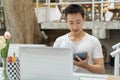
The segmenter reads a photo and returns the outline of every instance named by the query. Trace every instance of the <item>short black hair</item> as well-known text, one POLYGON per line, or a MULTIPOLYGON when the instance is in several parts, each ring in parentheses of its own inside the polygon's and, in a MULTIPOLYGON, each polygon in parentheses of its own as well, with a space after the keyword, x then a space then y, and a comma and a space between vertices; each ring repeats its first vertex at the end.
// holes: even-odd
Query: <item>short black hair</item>
POLYGON ((84 13, 85 15, 83 7, 77 4, 71 4, 65 8, 63 12, 63 14, 64 12, 66 19, 68 14, 79 13, 81 14, 82 18, 84 18, 84 13))

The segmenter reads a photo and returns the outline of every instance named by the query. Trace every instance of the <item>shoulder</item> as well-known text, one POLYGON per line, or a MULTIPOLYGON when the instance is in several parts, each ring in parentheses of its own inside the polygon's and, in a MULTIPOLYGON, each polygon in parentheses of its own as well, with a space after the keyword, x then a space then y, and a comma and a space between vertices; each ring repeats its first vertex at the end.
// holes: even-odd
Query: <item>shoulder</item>
POLYGON ((101 44, 98 38, 92 35, 88 34, 87 33, 87 38, 85 39, 91 43, 91 44, 96 45, 100 45, 101 44))
POLYGON ((55 47, 59 47, 63 45, 67 40, 67 36, 69 35, 66 34, 64 35, 63 35, 57 38, 55 41, 53 46, 55 47))
POLYGON ((66 35, 59 36, 56 40, 57 41, 61 41, 62 39, 62 41, 67 39, 68 34, 64 34, 66 35))
POLYGON ((87 33, 86 35, 88 40, 89 40, 93 42, 99 42, 99 39, 96 37, 87 33))

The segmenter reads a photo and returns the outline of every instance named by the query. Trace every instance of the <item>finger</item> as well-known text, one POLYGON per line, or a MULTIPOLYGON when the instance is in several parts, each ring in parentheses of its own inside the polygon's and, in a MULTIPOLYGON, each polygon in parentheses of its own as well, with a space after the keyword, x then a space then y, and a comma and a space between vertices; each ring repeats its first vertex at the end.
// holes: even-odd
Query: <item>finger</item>
POLYGON ((82 59, 78 56, 75 57, 80 61, 82 61, 82 59))
POLYGON ((76 63, 76 61, 73 61, 74 66, 76 63))
POLYGON ((88 61, 89 59, 89 54, 87 54, 85 61, 88 61))
POLYGON ((73 64, 77 66, 79 65, 79 62, 77 61, 73 61, 73 64))
POLYGON ((88 53, 86 59, 89 59, 89 56, 88 53))

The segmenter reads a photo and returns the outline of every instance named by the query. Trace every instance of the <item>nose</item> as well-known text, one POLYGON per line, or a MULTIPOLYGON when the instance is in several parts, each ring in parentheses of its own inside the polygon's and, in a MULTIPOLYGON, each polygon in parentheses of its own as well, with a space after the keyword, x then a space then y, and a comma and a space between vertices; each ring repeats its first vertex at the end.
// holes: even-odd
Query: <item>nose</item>
POLYGON ((75 23, 73 26, 73 29, 77 28, 77 25, 75 23))

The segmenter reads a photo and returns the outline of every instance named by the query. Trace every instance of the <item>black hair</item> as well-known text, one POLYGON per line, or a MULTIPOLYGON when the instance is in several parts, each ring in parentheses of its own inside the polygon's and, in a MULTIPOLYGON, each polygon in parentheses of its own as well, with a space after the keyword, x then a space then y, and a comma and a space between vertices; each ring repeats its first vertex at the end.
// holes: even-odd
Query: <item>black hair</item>
POLYGON ((83 7, 77 4, 71 4, 65 8, 63 12, 63 14, 64 12, 66 19, 68 14, 79 13, 81 14, 82 18, 84 18, 84 13, 85 15, 83 7))

